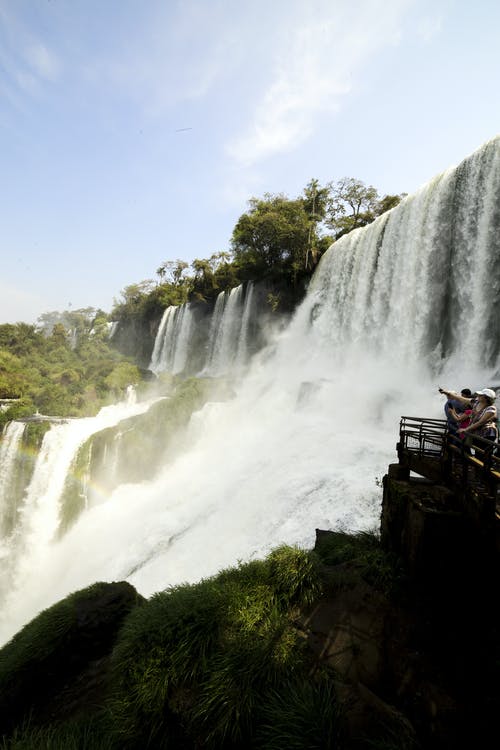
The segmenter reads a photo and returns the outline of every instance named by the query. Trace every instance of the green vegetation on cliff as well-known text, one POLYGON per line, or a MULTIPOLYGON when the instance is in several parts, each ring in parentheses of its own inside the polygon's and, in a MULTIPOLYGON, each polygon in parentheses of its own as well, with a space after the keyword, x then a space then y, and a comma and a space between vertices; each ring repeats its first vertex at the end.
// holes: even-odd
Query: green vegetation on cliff
POLYGON ((137 383, 142 379, 139 369, 129 360, 110 347, 107 340, 107 325, 98 325, 90 330, 80 330, 73 343, 68 330, 59 322, 54 324, 48 335, 39 327, 22 323, 0 325, 0 399, 15 399, 6 411, 0 412, 0 426, 7 421, 32 414, 36 411, 54 416, 90 416, 95 414, 102 405, 118 400, 128 384, 137 383))
POLYGON ((262 198, 251 198, 248 202, 249 209, 240 216, 233 230, 229 249, 212 254, 208 259, 195 259, 190 266, 184 261, 164 261, 156 270, 159 282, 149 279, 128 286, 121 292, 122 298, 115 303, 111 316, 116 321, 149 320, 158 317, 167 306, 193 301, 212 302, 220 292, 233 288, 245 281, 267 281, 275 285, 287 287, 298 302, 304 291, 305 286, 320 258, 333 241, 352 230, 370 223, 401 200, 402 195, 386 195, 381 199, 376 189, 352 178, 345 178, 322 186, 313 178, 296 199, 290 199, 287 195, 266 193, 262 198))
POLYGON ((433 750, 490 746, 484 739, 495 729, 498 712, 498 627, 493 618, 478 619, 479 608, 467 614, 467 598, 430 583, 423 587, 403 573, 399 564, 374 535, 317 531, 315 550, 307 551, 287 546, 278 547, 264 559, 242 563, 195 584, 172 586, 145 600, 127 583, 100 583, 73 594, 38 615, 0 650, 0 750, 196 750, 202 747, 227 750, 433 750))
POLYGON ((225 380, 192 378, 181 382, 172 377, 171 383, 166 379, 161 386, 166 396, 152 404, 146 412, 120 421, 117 425, 93 434, 80 448, 71 466, 66 479, 60 503, 59 533, 63 534, 76 520, 85 507, 87 486, 98 486, 102 492, 109 494, 121 483, 146 481, 153 477, 186 447, 186 430, 193 412, 197 411, 208 401, 228 400, 233 394, 225 380), (110 462, 113 466, 113 472, 109 468, 110 462))
POLYGON ((281 546, 264 560, 243 564, 194 585, 177 586, 157 594, 145 602, 138 599, 136 607, 128 590, 107 594, 103 583, 72 595, 39 615, 0 651, 0 731, 4 738, 3 749, 37 748, 134 748, 257 747, 278 748, 285 739, 288 747, 309 748, 335 747, 340 727, 333 674, 314 664, 314 658, 293 621, 300 609, 308 608, 321 593, 320 560, 312 553, 281 546), (110 602, 103 612, 102 597, 108 595, 110 602), (109 656, 103 660, 106 643, 109 656), (89 671, 84 661, 95 666, 89 671))

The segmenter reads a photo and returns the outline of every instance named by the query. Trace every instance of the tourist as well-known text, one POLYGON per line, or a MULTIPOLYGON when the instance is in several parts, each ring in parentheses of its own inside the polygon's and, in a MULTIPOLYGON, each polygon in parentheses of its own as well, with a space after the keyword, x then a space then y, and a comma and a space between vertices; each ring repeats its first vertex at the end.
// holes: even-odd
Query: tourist
MULTIPOLYGON (((471 434, 475 437, 479 437, 483 439, 494 443, 498 440, 497 421, 497 408, 495 404, 496 394, 494 390, 487 388, 475 393, 476 401, 473 408, 470 424, 466 427, 461 427, 457 430, 459 435, 471 434)), ((481 441, 477 441, 474 446, 485 448, 484 442, 481 447, 481 441)))
POLYGON ((456 424, 457 429, 458 431, 459 426, 462 430, 462 434, 459 436, 463 439, 465 436, 463 430, 469 426, 472 420, 473 412, 472 404, 468 405, 465 405, 465 409, 461 412, 457 410, 450 406, 449 411, 451 417, 456 424))
POLYGON ((472 394, 469 388, 463 388, 459 394, 439 388, 439 392, 447 396, 447 400, 444 406, 445 413, 448 424, 448 432, 452 442, 457 443, 456 439, 458 427, 458 422, 457 415, 461 416, 467 410, 472 409, 472 394))

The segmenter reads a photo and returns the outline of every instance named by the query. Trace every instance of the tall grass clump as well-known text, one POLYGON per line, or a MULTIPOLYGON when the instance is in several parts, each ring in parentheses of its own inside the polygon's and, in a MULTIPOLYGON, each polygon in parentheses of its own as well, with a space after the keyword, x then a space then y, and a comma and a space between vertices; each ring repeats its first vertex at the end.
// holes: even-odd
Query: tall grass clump
POLYGON ((301 637, 291 621, 296 608, 310 603, 320 592, 318 566, 314 555, 289 547, 280 547, 262 561, 243 564, 194 585, 176 586, 156 595, 144 606, 131 613, 121 632, 112 658, 115 689, 112 710, 118 740, 122 747, 162 747, 200 746, 213 748, 250 747, 260 722, 265 719, 262 708, 269 694, 283 686, 309 680, 310 656, 301 637))
POLYGON ((341 746, 341 715, 333 683, 327 674, 322 674, 315 680, 294 679, 280 686, 279 690, 270 690, 262 707, 262 721, 258 729, 255 746, 262 750, 335 750, 341 746))
POLYGON ((341 532, 330 532, 321 536, 316 542, 315 553, 323 565, 333 568, 338 565, 338 570, 332 571, 325 577, 329 582, 330 587, 340 587, 351 584, 357 580, 362 579, 387 595, 395 593, 400 589, 405 577, 399 561, 392 555, 382 548, 378 534, 371 532, 360 532, 356 534, 349 534, 341 532))
POLYGON ((9 738, 4 737, 0 744, 0 750, 118 750, 106 724, 105 717, 85 717, 85 720, 72 721, 62 724, 54 724, 44 727, 35 727, 28 721, 15 730, 9 738))

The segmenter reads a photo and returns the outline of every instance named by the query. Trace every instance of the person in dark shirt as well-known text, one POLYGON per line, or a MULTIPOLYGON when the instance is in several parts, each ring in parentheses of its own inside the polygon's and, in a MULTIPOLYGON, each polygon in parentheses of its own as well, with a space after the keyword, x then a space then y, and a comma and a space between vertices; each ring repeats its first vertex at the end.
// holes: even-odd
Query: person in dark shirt
POLYGON ((454 398, 455 394, 452 392, 439 388, 439 392, 447 396, 447 400, 444 405, 444 409, 448 425, 448 432, 450 436, 450 439, 457 439, 457 433, 459 426, 459 424, 456 419, 456 415, 462 415, 469 406, 470 402, 472 399, 472 391, 468 388, 463 388, 460 393, 462 399, 454 398))

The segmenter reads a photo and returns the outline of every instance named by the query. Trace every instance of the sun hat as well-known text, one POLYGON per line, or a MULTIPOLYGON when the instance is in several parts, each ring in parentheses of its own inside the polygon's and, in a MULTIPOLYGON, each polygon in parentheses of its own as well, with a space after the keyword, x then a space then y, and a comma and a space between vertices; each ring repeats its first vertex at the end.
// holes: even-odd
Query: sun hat
POLYGON ((494 390, 487 388, 483 389, 475 392, 475 395, 481 395, 485 396, 490 399, 496 399, 496 394, 494 390))

